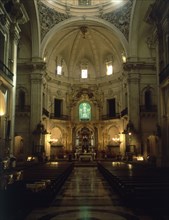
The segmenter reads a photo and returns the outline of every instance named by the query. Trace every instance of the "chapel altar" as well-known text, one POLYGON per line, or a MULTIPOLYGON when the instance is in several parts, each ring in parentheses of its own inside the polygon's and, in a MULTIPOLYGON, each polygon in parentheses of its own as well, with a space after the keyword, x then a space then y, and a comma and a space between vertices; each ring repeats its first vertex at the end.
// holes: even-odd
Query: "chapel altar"
POLYGON ((83 127, 78 131, 76 135, 75 152, 75 159, 81 161, 85 160, 90 161, 92 161, 96 159, 96 150, 94 144, 94 135, 93 131, 86 127, 83 127))

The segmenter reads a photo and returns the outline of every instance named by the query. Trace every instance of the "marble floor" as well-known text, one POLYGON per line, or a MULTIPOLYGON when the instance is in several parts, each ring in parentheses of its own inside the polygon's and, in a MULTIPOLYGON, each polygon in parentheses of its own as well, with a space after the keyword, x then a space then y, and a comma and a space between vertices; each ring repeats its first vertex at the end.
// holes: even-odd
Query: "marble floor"
POLYGON ((145 215, 143 211, 137 210, 132 210, 124 205, 116 193, 111 190, 106 182, 99 172, 97 167, 75 167, 72 173, 67 180, 54 200, 49 207, 45 208, 40 208, 33 211, 26 217, 26 220, 167 220, 168 218, 164 216, 149 216, 145 215))

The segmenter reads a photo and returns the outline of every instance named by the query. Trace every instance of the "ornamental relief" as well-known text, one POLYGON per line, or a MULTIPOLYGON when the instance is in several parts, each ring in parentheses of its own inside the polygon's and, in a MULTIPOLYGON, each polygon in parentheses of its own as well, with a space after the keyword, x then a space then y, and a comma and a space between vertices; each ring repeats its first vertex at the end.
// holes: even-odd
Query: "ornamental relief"
MULTIPOLYGON (((129 32, 129 28, 131 11, 133 3, 133 0, 128 0, 130 1, 119 9, 110 13, 104 14, 104 11, 100 11, 100 9, 97 10, 99 10, 100 18, 105 20, 116 26, 124 35, 126 38, 127 40, 128 38, 129 32)), ((41 26, 41 38, 43 39, 44 37, 50 29, 54 27, 54 25, 58 24, 59 23, 71 17, 70 13, 65 13, 67 14, 57 12, 57 11, 53 9, 48 7, 39 0, 38 1, 39 15, 41 26)))
POLYGON ((43 39, 44 37, 54 25, 59 23, 60 22, 66 20, 64 19, 68 19, 68 15, 67 14, 59 13, 54 10, 50 8, 49 8, 40 1, 38 1, 39 15, 41 27, 41 38, 43 39))
POLYGON ((103 94, 97 92, 99 91, 95 90, 97 91, 93 91, 89 89, 76 89, 78 88, 74 89, 72 87, 72 91, 71 91, 69 96, 69 100, 71 104, 70 104, 72 107, 77 105, 76 104, 81 100, 87 100, 91 102, 95 105, 100 106, 102 106, 103 102, 103 94))
POLYGON ((115 12, 104 14, 102 16, 103 19, 113 24, 114 25, 123 33, 127 40, 128 40, 129 35, 129 31, 130 19, 131 13, 133 2, 133 0, 130 0, 128 3, 121 8, 115 11, 115 12))

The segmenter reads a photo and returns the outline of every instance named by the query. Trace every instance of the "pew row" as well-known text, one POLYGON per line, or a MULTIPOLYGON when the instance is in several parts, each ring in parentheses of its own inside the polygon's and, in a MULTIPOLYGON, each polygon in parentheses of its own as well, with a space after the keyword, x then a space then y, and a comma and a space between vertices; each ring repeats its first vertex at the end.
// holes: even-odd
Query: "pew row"
POLYGON ((118 193, 123 201, 129 206, 143 208, 147 210, 166 211, 168 212, 169 204, 169 169, 142 167, 133 166, 133 165, 125 163, 120 163, 114 164, 110 163, 98 162, 98 168, 99 170, 108 182, 112 188, 114 190, 118 193))
POLYGON ((45 207, 49 205, 53 200, 72 171, 75 164, 68 162, 60 162, 56 163, 50 162, 48 163, 35 165, 28 168, 22 171, 22 177, 16 181, 12 181, 7 183, 6 187, 0 190, 0 204, 3 214, 6 219, 10 219, 11 215, 18 215, 18 219, 19 219, 28 213, 33 209, 39 207, 45 207))

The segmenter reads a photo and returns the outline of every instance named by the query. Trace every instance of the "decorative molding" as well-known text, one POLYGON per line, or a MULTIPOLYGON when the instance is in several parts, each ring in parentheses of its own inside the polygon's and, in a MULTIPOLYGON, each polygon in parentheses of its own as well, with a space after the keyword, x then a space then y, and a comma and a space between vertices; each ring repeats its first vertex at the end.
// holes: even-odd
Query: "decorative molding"
MULTIPOLYGON (((104 10, 102 11, 103 10, 99 8, 99 17, 113 24, 123 33, 127 40, 128 38, 129 32, 129 28, 131 12, 132 7, 133 3, 133 0, 128 0, 130 1, 123 6, 113 12, 104 14, 104 10)), ((71 17, 70 12, 70 8, 66 8, 66 14, 57 12, 55 9, 50 8, 42 2, 40 1, 42 0, 38 0, 39 15, 41 26, 41 38, 43 39, 44 37, 51 28, 55 25, 71 17)), ((86 18, 84 15, 84 19, 86 18)))
POLYGON ((103 103, 103 94, 97 90, 99 89, 97 88, 83 88, 75 87, 77 88, 72 87, 72 91, 71 89, 69 97, 71 105, 70 107, 71 107, 75 106, 77 102, 84 100, 88 101, 92 103, 94 104, 92 105, 96 105, 101 108, 103 103))
POLYGON ((44 37, 54 25, 60 23, 60 22, 65 20, 69 18, 69 15, 67 14, 60 13, 55 11, 55 10, 50 8, 45 5, 40 1, 38 1, 39 15, 41 26, 41 39, 45 38, 44 37))
POLYGON ((33 72, 38 74, 42 75, 41 73, 43 72, 43 76, 45 73, 46 67, 46 63, 42 61, 39 61, 35 62, 27 62, 19 63, 18 68, 23 69, 23 68, 33 72))
POLYGON ((10 36, 13 41, 17 44, 19 43, 20 35, 19 36, 20 29, 18 25, 16 25, 12 24, 10 28, 10 36))
POLYGON ((127 71, 142 69, 149 69, 154 70, 156 69, 155 64, 156 63, 151 63, 139 62, 135 63, 137 62, 134 63, 132 62, 128 62, 123 64, 123 69, 127 71))
POLYGON ((29 18, 24 6, 20 1, 8 0, 10 1, 4 1, 4 7, 6 11, 10 17, 13 23, 23 24, 27 22, 28 22, 29 18))

